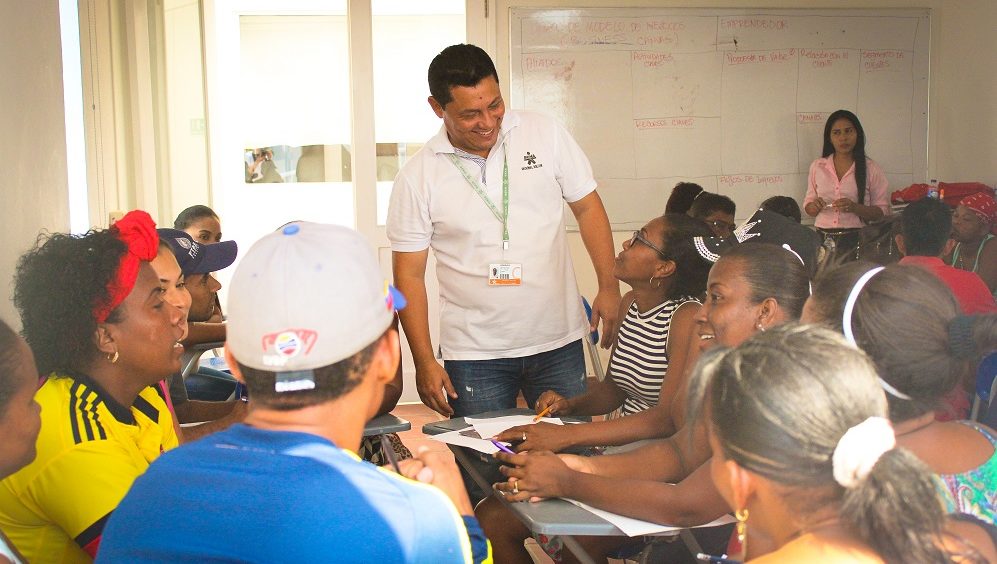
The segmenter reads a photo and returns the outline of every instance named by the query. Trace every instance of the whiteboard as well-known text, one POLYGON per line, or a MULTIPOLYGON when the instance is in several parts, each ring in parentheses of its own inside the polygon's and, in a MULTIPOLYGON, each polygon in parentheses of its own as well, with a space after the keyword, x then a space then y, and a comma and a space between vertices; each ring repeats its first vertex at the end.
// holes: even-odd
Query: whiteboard
POLYGON ((821 154, 824 121, 832 111, 843 108, 856 112, 866 132, 866 154, 882 166, 893 190, 924 180, 927 173, 929 23, 928 10, 777 10, 638 8, 510 9, 510 91, 512 108, 543 112, 563 122, 588 155, 614 229, 633 228, 660 214, 675 182, 692 181, 735 200, 739 219, 747 218, 763 199, 778 193, 796 198, 802 205, 810 163, 821 154))

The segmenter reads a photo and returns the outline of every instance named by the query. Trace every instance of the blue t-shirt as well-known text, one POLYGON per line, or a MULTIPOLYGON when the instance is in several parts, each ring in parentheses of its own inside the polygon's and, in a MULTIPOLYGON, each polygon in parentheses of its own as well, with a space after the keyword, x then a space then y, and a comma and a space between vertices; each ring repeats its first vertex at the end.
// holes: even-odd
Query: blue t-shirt
POLYGON ((438 488, 415 482, 365 462, 323 438, 304 433, 259 430, 243 425, 237 425, 162 455, 137 481, 109 519, 98 554, 98 562, 424 562, 437 564, 479 561, 490 557, 487 542, 474 517, 461 517, 449 499, 438 488))

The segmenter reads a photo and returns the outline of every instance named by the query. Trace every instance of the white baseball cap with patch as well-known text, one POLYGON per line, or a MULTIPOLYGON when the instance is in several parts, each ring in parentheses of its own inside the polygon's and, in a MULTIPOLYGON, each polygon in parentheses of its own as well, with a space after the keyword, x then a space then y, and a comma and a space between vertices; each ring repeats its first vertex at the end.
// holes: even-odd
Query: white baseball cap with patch
POLYGON ((374 251, 360 234, 345 227, 296 221, 264 237, 251 247, 236 269, 229 285, 227 343, 235 359, 244 366, 278 373, 277 391, 290 391, 314 388, 311 370, 331 365, 354 355, 375 341, 392 323, 395 310, 404 307, 404 299, 382 276, 374 251))

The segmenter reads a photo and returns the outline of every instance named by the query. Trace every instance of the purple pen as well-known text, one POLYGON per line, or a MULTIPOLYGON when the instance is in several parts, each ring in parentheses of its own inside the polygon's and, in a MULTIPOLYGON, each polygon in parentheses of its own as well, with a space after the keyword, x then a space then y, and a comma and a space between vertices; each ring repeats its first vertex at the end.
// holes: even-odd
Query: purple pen
POLYGON ((498 449, 504 452, 511 454, 515 454, 515 452, 510 449, 502 443, 492 438, 493 439, 489 439, 491 443, 495 445, 498 449))

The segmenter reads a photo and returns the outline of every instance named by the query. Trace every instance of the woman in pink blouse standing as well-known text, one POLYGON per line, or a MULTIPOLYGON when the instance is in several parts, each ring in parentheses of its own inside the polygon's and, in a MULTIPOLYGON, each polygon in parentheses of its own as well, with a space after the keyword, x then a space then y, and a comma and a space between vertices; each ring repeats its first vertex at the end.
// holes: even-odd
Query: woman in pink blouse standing
POLYGON ((879 165, 865 156, 865 133, 856 115, 846 110, 837 110, 828 117, 824 130, 822 157, 812 163, 809 172, 807 191, 804 201, 804 211, 815 220, 815 226, 824 239, 825 245, 841 261, 854 259, 859 237, 858 232, 860 228, 889 214, 888 181, 879 165))

